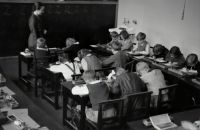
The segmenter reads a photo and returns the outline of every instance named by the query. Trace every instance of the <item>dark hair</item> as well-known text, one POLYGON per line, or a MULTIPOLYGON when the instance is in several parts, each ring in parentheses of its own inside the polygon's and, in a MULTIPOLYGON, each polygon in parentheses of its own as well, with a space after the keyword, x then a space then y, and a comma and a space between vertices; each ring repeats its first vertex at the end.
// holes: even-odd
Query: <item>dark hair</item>
POLYGON ((118 41, 112 41, 111 46, 112 46, 112 50, 113 48, 116 52, 117 51, 121 50, 121 46, 122 46, 120 42, 118 41))
POLYGON ((176 57, 181 56, 179 55, 183 55, 182 54, 179 47, 175 46, 174 46, 170 49, 169 53, 170 51, 170 54, 174 55, 176 57))
POLYGON ((86 55, 91 53, 91 50, 87 49, 83 49, 79 50, 77 54, 80 59, 80 60, 86 56, 86 55))
POLYGON ((33 10, 37 10, 44 9, 44 7, 43 3, 39 2, 35 2, 33 6, 33 10))
POLYGON ((120 35, 115 31, 111 32, 110 31, 110 36, 114 38, 116 38, 120 35))
POLYGON ((122 30, 120 33, 120 34, 124 39, 128 39, 129 37, 129 35, 127 31, 126 30, 122 30))
POLYGON ((165 48, 164 46, 160 44, 157 44, 153 47, 153 51, 154 55, 159 55, 163 53, 165 48))
POLYGON ((137 40, 140 41, 147 39, 146 38, 146 34, 142 32, 139 32, 136 37, 137 40))
POLYGON ((188 55, 186 59, 187 66, 188 64, 189 66, 193 64, 196 64, 198 61, 198 56, 196 54, 192 53, 188 55))

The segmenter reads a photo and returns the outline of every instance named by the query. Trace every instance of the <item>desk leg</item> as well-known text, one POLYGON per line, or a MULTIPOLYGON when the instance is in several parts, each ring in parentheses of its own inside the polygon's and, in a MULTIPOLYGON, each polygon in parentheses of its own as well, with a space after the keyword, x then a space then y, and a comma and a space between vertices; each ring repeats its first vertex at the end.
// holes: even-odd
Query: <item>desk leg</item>
POLYGON ((81 114, 80 125, 78 129, 81 130, 85 130, 85 117, 86 119, 85 114, 85 103, 84 98, 81 102, 81 114))
MULTIPOLYGON (((56 82, 54 86, 55 88, 55 102, 54 100, 55 104, 55 108, 58 109, 59 107, 59 87, 60 87, 58 83, 56 82)), ((54 80, 54 82, 55 82, 55 81, 54 80)))
POLYGON ((21 56, 19 54, 18 59, 18 75, 20 79, 22 75, 22 71, 21 73, 22 70, 22 68, 21 64, 22 66, 21 61, 21 56))
POLYGON ((67 90, 63 87, 64 88, 63 91, 63 125, 67 125, 66 121, 67 119, 67 107, 68 99, 66 91, 67 90))

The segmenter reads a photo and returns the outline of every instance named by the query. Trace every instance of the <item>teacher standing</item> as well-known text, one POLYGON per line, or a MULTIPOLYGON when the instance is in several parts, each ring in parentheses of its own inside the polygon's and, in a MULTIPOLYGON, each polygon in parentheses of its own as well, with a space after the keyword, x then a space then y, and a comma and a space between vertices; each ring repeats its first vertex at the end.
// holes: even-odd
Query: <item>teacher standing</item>
POLYGON ((29 19, 29 25, 30 33, 28 41, 28 47, 30 50, 34 50, 36 46, 36 44, 37 38, 44 37, 47 32, 44 26, 43 19, 42 21, 42 16, 44 13, 45 7, 41 5, 43 4, 39 2, 35 2, 37 3, 34 3, 34 10, 32 14, 29 19))

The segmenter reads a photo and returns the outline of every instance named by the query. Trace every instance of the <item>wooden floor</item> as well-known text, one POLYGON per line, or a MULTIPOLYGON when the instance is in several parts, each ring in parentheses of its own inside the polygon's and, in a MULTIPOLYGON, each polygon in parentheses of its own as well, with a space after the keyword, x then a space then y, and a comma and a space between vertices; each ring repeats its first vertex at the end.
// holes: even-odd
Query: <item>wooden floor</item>
MULTIPOLYGON (((23 108, 28 108, 29 112, 29 115, 38 123, 42 126, 46 126, 51 130, 70 130, 70 129, 62 125, 62 109, 56 110, 55 110, 53 106, 52 106, 45 100, 40 97, 38 97, 36 98, 33 93, 33 91, 28 91, 24 85, 18 79, 18 61, 17 57, 10 57, 12 58, 8 58, 4 59, 5 58, 0 58, 0 67, 2 68, 3 72, 8 80, 7 86, 9 87, 17 93, 16 98, 20 103, 20 107, 23 108)), ((27 69, 25 68, 27 67, 23 66, 24 69, 27 69)))

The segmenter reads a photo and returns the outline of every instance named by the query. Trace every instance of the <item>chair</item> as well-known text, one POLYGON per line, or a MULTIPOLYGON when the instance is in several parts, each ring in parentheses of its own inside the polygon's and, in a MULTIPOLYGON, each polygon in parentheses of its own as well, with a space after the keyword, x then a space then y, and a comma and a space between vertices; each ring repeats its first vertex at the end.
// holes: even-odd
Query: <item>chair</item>
POLYGON ((142 92, 134 94, 130 94, 125 96, 126 98, 126 99, 124 103, 124 110, 123 114, 124 113, 123 117, 124 119, 123 118, 124 123, 123 124, 127 123, 125 122, 136 120, 145 118, 149 117, 150 110, 150 106, 151 96, 152 92, 150 91, 151 92, 146 91, 148 92, 142 92))
POLYGON ((130 72, 135 72, 135 68, 137 61, 133 60, 129 62, 125 65, 125 69, 129 71, 130 72))
POLYGON ((178 84, 174 84, 167 87, 158 89, 160 90, 159 91, 157 106, 157 112, 162 113, 172 111, 174 109, 174 105, 176 90, 178 86, 178 84))
POLYGON ((100 103, 99 104, 98 115, 98 119, 97 123, 92 121, 88 119, 86 119, 86 126, 87 128, 85 129, 89 129, 88 128, 93 130, 94 129, 99 130, 103 130, 105 127, 105 129, 113 127, 121 128, 123 127, 122 120, 122 114, 123 110, 124 98, 120 98, 122 99, 117 99, 104 101, 100 103), (103 109, 108 106, 114 106, 115 110, 116 108, 116 112, 115 116, 107 118, 103 117, 103 109))

